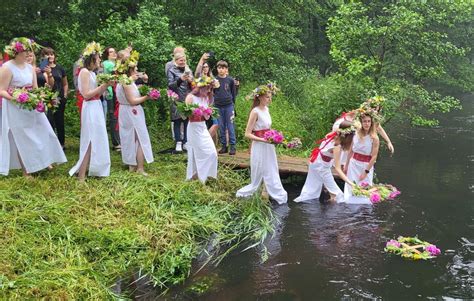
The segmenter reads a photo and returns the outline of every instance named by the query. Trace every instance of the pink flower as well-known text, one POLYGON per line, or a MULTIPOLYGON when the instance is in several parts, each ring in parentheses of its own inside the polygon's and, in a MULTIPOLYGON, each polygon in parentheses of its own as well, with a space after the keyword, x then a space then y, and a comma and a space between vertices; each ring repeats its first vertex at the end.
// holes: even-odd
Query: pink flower
POLYGON ((283 135, 281 133, 277 132, 277 134, 276 132, 273 138, 274 143, 279 144, 283 142, 283 135))
POLYGON ((19 53, 23 51, 25 51, 23 44, 19 42, 16 42, 14 46, 16 52, 19 53))
POLYGON ((377 203, 381 201, 381 197, 380 194, 376 193, 372 193, 370 196, 370 200, 373 204, 377 203))
POLYGON ((160 98, 161 94, 160 96, 160 91, 156 89, 152 89, 149 93, 150 94, 148 94, 151 99, 155 100, 159 98, 160 98))
POLYGON ((391 240, 386 243, 386 247, 390 247, 391 246, 399 248, 401 247, 401 245, 397 240, 393 240, 393 239, 391 240))
POLYGON ((169 89, 167 91, 167 96, 168 98, 177 99, 179 98, 178 94, 173 91, 169 89))
POLYGON ((25 103, 29 100, 29 96, 28 93, 22 93, 18 95, 17 100, 20 103, 25 103))
POLYGON ((13 95, 13 90, 14 92, 13 88, 9 87, 7 90, 7 92, 9 95, 13 95))
POLYGON ((425 246, 425 250, 429 252, 432 256, 438 256, 441 252, 439 248, 438 248, 434 245, 430 245, 426 247, 425 246))
POLYGON ((389 194, 388 198, 391 199, 395 199, 399 194, 400 196, 401 192, 397 190, 394 191, 393 191, 389 194))
POLYGON ((202 112, 201 108, 195 108, 192 113, 194 117, 201 117, 203 114, 203 110, 202 112))
POLYGON ((211 116, 213 112, 213 109, 209 107, 204 109, 204 114, 208 116, 211 116))
POLYGON ((45 112, 45 106, 43 102, 38 102, 37 107, 36 105, 36 110, 39 112, 45 112))
POLYGON ((359 185, 360 187, 365 188, 369 186, 370 185, 366 182, 361 182, 359 185))

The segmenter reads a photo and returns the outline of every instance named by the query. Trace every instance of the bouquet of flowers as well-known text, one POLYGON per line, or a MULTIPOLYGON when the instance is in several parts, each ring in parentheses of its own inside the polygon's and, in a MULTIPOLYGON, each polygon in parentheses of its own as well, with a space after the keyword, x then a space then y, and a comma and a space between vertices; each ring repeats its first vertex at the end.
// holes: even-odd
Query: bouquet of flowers
POLYGON ((156 100, 161 97, 160 91, 147 85, 142 85, 137 89, 139 89, 140 95, 144 96, 147 95, 153 100, 156 100))
POLYGON ((421 259, 425 260, 433 258, 441 254, 441 250, 434 245, 426 241, 422 241, 417 237, 407 237, 399 236, 397 240, 391 240, 386 243, 386 247, 384 249, 385 252, 394 254, 399 255, 403 258, 417 260, 421 259))
POLYGON ((301 148, 302 144, 301 139, 296 137, 292 139, 289 142, 285 142, 285 146, 289 149, 296 149, 301 148))
POLYGON ((264 139, 268 142, 272 144, 277 144, 275 145, 282 144, 284 141, 284 137, 282 133, 276 130, 272 129, 267 131, 266 131, 263 136, 264 139))
POLYGON ((49 88, 45 87, 41 87, 32 90, 31 93, 36 95, 38 99, 38 103, 36 107, 36 111, 42 112, 51 110, 55 110, 59 107, 58 92, 54 92, 49 88))
POLYGON ((117 80, 117 76, 113 74, 109 74, 101 73, 99 74, 98 74, 96 78, 97 80, 97 84, 99 85, 110 82, 111 81, 115 81, 117 80))
POLYGON ((359 185, 356 185, 353 189, 353 196, 359 196, 368 197, 373 204, 378 203, 382 201, 395 199, 395 198, 402 193, 394 186, 389 184, 377 184, 370 186, 367 182, 363 182, 359 185))
POLYGON ((125 85, 129 85, 133 83, 133 79, 125 74, 120 74, 122 75, 116 75, 115 78, 116 76, 115 80, 119 82, 120 84, 125 85))
POLYGON ((167 97, 170 101, 174 101, 179 99, 179 98, 178 94, 173 91, 169 89, 167 91, 167 97))
POLYGON ((197 104, 187 104, 183 102, 179 102, 178 104, 177 102, 177 108, 181 115, 182 115, 189 118, 190 117, 203 117, 207 119, 211 117, 214 118, 218 118, 218 110, 217 110, 212 106, 207 107, 201 106, 197 104))

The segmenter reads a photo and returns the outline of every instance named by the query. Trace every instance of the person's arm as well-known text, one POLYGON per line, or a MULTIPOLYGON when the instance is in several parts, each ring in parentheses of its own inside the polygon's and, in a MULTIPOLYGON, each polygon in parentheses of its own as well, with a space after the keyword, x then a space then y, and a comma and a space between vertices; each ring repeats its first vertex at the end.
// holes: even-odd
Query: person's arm
POLYGON ((31 72, 33 73, 33 76, 32 85, 34 89, 38 88, 37 78, 37 74, 35 72, 31 72))
POLYGON ((252 132, 254 128, 255 124, 257 120, 258 116, 257 112, 252 110, 249 116, 249 117, 245 133, 245 137, 251 140, 255 141, 264 142, 268 142, 263 138, 255 136, 252 132))
POLYGON ((81 93, 84 98, 85 99, 89 99, 96 95, 101 94, 107 89, 107 87, 113 84, 113 82, 105 83, 104 83, 92 90, 89 89, 89 84, 90 78, 89 74, 89 70, 86 72, 81 72, 79 76, 79 81, 81 81, 81 85, 82 89, 81 93))
MULTIPOLYGON (((380 142, 378 136, 375 136, 375 138, 373 138, 372 148, 371 155, 371 159, 368 164, 366 168, 367 171, 371 171, 370 170, 374 165, 376 161, 378 154, 379 146, 380 142)), ((361 181, 365 178, 366 178, 368 173, 364 170, 362 174, 358 177, 361 181)))
POLYGON ((208 53, 204 53, 201 57, 196 67, 195 76, 195 78, 199 78, 201 76, 202 72, 202 67, 205 62, 209 59, 209 55, 208 53))
POLYGON ((377 127, 377 131, 382 137, 387 144, 387 146, 389 150, 391 153, 392 155, 394 152, 394 148, 392 143, 389 137, 383 128, 381 124, 380 123, 377 127))
POLYGON ((12 97, 7 91, 12 78, 12 74, 9 69, 5 66, 4 66, 0 68, 0 96, 11 101, 12 97))
POLYGON ((135 97, 134 92, 133 86, 131 85, 124 85, 123 87, 125 96, 127 100, 128 103, 132 105, 136 105, 140 104, 149 99, 149 97, 148 95, 137 97, 135 97))
POLYGON ((340 161, 342 150, 340 145, 333 147, 333 152, 335 163, 335 169, 340 178, 350 185, 354 187, 354 183, 349 180, 345 173, 341 168, 341 163, 340 161))
POLYGON ((352 147, 352 143, 350 149, 350 150, 347 156, 346 162, 345 162, 344 166, 344 170, 343 170, 346 175, 348 171, 349 162, 350 164, 350 159, 352 158, 353 154, 352 147))
POLYGON ((46 84, 52 89, 54 86, 55 81, 53 76, 52 71, 50 66, 46 66, 44 70, 43 76, 44 76, 46 80, 46 84))
POLYGON ((68 82, 66 74, 63 69, 62 83, 64 94, 64 98, 67 99, 67 97, 69 90, 68 82))

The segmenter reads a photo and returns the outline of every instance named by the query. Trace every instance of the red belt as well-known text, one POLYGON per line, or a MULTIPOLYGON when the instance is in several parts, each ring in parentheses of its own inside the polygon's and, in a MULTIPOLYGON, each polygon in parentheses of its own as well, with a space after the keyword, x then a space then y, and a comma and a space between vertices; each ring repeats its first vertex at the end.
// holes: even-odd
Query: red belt
POLYGON ((260 130, 252 131, 252 134, 260 138, 264 138, 265 133, 270 130, 268 129, 262 129, 264 130, 260 130))
POLYGON ((353 153, 353 158, 356 160, 363 162, 368 162, 366 163, 370 162, 370 161, 372 157, 371 155, 366 155, 358 153, 353 153))
POLYGON ((189 122, 200 122, 205 121, 205 118, 201 116, 197 116, 191 115, 189 118, 189 122))
POLYGON ((320 153, 321 159, 325 162, 332 162, 330 161, 334 158, 327 156, 323 155, 320 151, 319 155, 320 153))

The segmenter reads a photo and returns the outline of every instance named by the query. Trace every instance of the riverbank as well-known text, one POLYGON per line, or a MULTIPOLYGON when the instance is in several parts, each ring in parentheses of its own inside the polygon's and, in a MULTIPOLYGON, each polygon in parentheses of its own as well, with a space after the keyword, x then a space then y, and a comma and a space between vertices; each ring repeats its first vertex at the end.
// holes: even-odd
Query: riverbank
POLYGON ((246 171, 236 172, 219 166, 219 179, 203 185, 195 181, 185 182, 186 155, 156 155, 154 163, 146 167, 149 177, 129 173, 121 163, 120 153, 111 152, 112 162, 111 176, 103 179, 89 178, 86 183, 79 183, 76 178, 67 176, 67 171, 78 159, 77 141, 67 151, 68 162, 49 171, 42 171, 29 180, 23 178, 18 170, 0 180, 0 295, 0 299, 14 300, 35 298, 104 300, 114 298, 110 288, 120 276, 138 270, 149 275, 155 284, 164 287, 182 282, 189 274, 192 259, 200 252, 211 235, 222 245, 262 241, 272 228, 272 215, 269 204, 256 198, 245 201, 236 201, 233 193, 248 180, 246 171))

